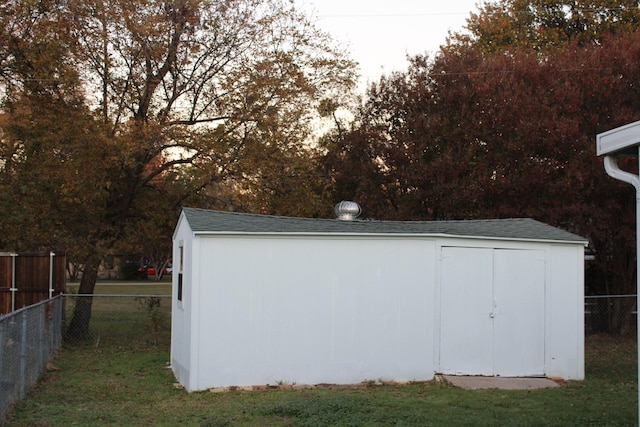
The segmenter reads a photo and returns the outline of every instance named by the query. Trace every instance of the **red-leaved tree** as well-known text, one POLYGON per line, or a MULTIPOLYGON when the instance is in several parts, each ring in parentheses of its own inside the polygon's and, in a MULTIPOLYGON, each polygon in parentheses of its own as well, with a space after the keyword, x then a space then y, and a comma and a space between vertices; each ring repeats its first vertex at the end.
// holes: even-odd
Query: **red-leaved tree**
MULTIPOLYGON (((595 134, 640 118, 640 33, 625 33, 606 37, 598 44, 581 45, 577 41, 562 48, 542 53, 529 49, 513 50, 508 53, 489 53, 474 46, 460 45, 445 47, 433 61, 421 56, 412 58, 407 71, 386 76, 371 86, 351 131, 328 138, 324 167, 334 178, 336 198, 352 198, 361 202, 366 216, 382 219, 451 219, 531 217, 585 236, 598 257, 589 267, 589 293, 633 293, 635 280, 634 189, 609 178, 595 152, 595 134)), ((631 319, 613 316, 611 327, 626 333, 631 319)))

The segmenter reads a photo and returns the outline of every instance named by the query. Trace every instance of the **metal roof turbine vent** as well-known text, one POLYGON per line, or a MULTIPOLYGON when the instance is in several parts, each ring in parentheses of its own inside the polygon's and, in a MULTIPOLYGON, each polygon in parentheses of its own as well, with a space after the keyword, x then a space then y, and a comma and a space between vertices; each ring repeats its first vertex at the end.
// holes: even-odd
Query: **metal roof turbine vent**
POLYGON ((354 220, 356 218, 361 214, 361 209, 359 205, 355 202, 351 201, 341 201, 335 205, 334 211, 337 219, 339 220, 348 221, 354 220))

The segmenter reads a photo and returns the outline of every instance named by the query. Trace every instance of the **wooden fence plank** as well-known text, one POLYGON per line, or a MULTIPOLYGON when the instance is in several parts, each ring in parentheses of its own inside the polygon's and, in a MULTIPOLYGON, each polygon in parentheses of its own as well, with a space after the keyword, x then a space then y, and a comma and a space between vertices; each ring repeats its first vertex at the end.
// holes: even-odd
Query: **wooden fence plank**
POLYGON ((20 253, 15 256, 15 279, 13 275, 13 255, 5 253, 0 254, 0 315, 10 312, 14 304, 17 309, 40 302, 58 294, 65 292, 66 280, 65 269, 66 257, 64 253, 52 255, 44 251, 41 253, 20 253), (13 293, 11 288, 14 281, 17 290, 13 293), (54 289, 50 296, 50 288, 54 289))

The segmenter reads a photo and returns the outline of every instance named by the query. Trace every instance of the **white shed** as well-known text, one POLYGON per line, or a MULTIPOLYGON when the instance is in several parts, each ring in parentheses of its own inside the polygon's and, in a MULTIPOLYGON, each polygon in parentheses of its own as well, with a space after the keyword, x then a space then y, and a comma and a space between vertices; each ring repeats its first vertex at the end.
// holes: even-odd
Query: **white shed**
POLYGON ((174 253, 171 364, 178 381, 189 391, 220 387, 284 383, 311 384, 325 383, 344 384, 381 380, 414 381, 432 379, 436 373, 496 376, 556 376, 575 380, 584 379, 583 293, 585 239, 531 219, 418 222, 307 219, 244 214, 184 208, 174 234, 174 253))

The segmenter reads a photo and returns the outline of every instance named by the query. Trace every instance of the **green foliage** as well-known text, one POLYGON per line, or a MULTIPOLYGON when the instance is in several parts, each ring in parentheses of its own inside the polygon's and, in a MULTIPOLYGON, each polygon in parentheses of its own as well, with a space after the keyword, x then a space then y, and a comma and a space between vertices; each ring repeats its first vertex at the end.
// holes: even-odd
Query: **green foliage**
POLYGON ((640 10, 636 0, 500 0, 484 3, 476 13, 472 13, 467 22, 466 31, 456 33, 449 39, 452 45, 470 45, 488 52, 514 51, 520 49, 529 49, 540 51, 567 46, 574 42, 584 45, 602 42, 608 35, 634 32, 640 27, 640 10))
POLYGON ((152 335, 154 345, 158 345, 160 333, 164 324, 167 319, 166 313, 162 311, 160 305, 161 301, 160 297, 144 296, 146 297, 136 297, 136 299, 142 308, 146 311, 149 322, 148 328, 152 335))

